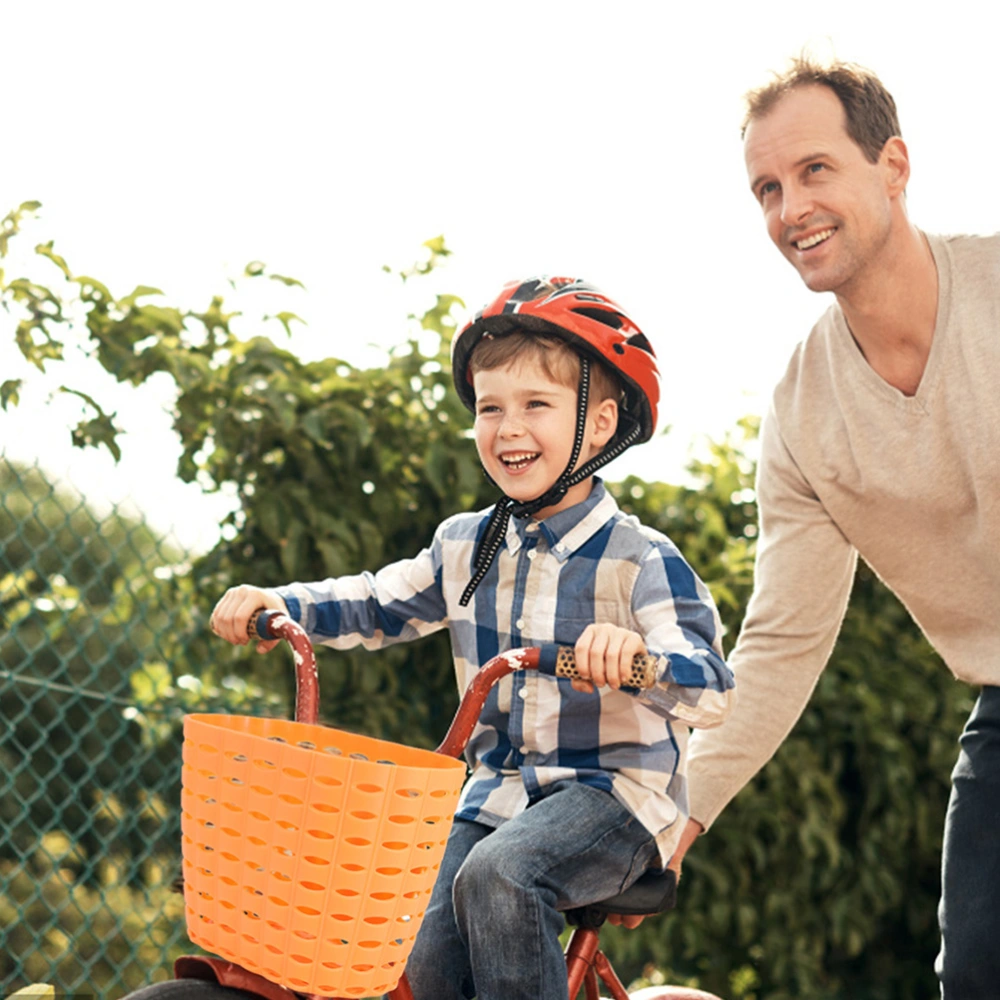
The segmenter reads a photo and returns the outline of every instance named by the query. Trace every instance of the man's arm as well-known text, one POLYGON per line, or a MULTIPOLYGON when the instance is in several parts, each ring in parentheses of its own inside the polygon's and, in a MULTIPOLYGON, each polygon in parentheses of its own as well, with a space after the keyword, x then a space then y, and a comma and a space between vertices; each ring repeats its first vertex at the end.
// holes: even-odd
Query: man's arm
POLYGON ((853 580, 857 554, 808 485, 784 445, 773 409, 762 428, 762 451, 757 480, 760 525, 754 590, 736 647, 729 659, 735 675, 739 694, 737 706, 722 728, 694 733, 689 744, 688 771, 691 818, 707 829, 725 806, 777 750, 801 714, 830 655, 845 612, 853 580))

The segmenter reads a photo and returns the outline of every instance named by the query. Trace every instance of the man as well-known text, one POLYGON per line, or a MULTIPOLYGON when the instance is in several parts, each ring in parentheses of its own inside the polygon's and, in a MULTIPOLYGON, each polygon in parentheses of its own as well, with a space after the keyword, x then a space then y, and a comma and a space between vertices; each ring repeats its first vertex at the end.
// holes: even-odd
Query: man
POLYGON ((901 599, 956 677, 983 688, 962 738, 945 828, 941 918, 942 948, 936 966, 945 1000, 973 1000, 1000 996, 1000 694, 1000 259, 1000 237, 929 237, 909 222, 904 195, 911 168, 892 98, 874 75, 848 63, 824 67, 799 59, 785 75, 749 95, 743 146, 751 189, 762 209, 769 236, 812 291, 832 291, 837 299, 793 356, 763 424, 758 482, 760 526, 754 594, 731 662, 738 682, 739 704, 725 726, 693 737, 689 761, 690 817, 681 852, 774 753, 804 708, 833 647, 847 604, 858 552, 901 599))

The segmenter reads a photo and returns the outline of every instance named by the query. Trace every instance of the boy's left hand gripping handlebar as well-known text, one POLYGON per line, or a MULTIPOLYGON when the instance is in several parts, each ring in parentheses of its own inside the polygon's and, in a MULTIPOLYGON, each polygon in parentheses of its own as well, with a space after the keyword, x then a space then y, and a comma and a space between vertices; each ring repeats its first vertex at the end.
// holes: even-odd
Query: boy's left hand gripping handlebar
MULTIPOLYGON (((482 667, 464 693, 461 704, 449 730, 438 751, 451 756, 460 756, 478 720, 480 712, 492 686, 502 677, 519 670, 536 669, 543 674, 571 679, 583 679, 577 668, 573 648, 547 644, 542 646, 510 650, 495 657, 482 667)), ((285 639, 292 646, 296 667, 296 721, 312 724, 318 723, 318 677, 314 650, 304 629, 283 612, 262 608, 252 614, 247 629, 250 640, 266 640, 285 639)), ((656 684, 659 659, 646 653, 634 658, 629 676, 623 679, 626 687, 642 690, 656 684)))

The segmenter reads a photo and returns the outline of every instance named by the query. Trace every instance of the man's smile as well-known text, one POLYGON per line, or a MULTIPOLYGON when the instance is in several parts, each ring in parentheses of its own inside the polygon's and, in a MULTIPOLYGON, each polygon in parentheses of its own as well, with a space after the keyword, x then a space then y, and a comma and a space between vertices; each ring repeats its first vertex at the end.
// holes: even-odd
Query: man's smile
POLYGON ((830 227, 820 231, 798 239, 790 241, 792 245, 801 252, 812 248, 826 241, 837 231, 836 227, 830 227))

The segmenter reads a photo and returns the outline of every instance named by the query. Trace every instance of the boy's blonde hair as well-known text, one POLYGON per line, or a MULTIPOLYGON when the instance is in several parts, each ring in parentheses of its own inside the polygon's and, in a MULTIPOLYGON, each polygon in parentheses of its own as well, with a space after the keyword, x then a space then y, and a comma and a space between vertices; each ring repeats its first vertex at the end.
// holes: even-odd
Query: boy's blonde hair
MULTIPOLYGON (((469 374, 472 378, 478 371, 491 371, 516 362, 528 361, 537 363, 548 378, 557 383, 576 390, 579 386, 580 372, 580 354, 563 339, 518 329, 502 335, 487 334, 481 338, 472 351, 469 361, 469 374)), ((590 403, 600 402, 609 398, 619 403, 624 395, 621 380, 603 364, 595 359, 590 359, 590 403)))

